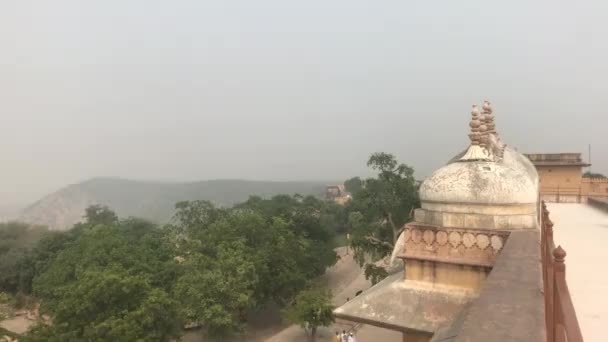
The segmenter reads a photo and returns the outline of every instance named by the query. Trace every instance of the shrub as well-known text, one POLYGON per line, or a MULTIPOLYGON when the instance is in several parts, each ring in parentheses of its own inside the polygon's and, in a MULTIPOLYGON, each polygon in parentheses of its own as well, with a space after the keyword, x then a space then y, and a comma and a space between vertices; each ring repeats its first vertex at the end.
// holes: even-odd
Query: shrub
POLYGON ((11 302, 12 298, 10 295, 4 292, 0 292, 0 304, 9 304, 7 303, 11 302))

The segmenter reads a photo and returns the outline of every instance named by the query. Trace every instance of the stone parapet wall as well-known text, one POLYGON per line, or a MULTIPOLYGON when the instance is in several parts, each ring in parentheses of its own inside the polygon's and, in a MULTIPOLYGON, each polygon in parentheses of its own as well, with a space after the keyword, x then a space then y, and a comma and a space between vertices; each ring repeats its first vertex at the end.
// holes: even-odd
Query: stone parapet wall
POLYGON ((528 342, 544 342, 548 340, 545 331, 545 307, 544 302, 540 248, 540 231, 511 231, 509 238, 489 275, 486 280, 478 298, 472 302, 470 306, 452 325, 441 331, 432 338, 430 342, 478 342, 499 341, 528 342))

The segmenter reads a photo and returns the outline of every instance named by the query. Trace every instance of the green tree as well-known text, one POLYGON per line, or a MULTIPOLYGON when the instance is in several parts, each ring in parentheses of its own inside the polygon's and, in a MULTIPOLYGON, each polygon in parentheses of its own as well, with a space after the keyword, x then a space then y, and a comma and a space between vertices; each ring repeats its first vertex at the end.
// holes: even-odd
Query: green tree
POLYGON ((31 294, 33 290, 33 283, 34 279, 43 273, 47 269, 54 259, 56 255, 76 240, 82 231, 81 227, 76 227, 71 230, 66 232, 47 232, 26 257, 20 262, 19 287, 19 291, 24 293, 31 294))
POLYGON ((3 291, 14 293, 22 291, 22 286, 21 286, 23 274, 27 271, 26 264, 32 250, 38 241, 44 237, 47 232, 46 228, 33 226, 21 223, 13 222, 7 223, 0 223, 0 292, 3 291))
POLYGON ((365 269, 364 272, 366 279, 369 279, 373 286, 379 282, 385 278, 389 275, 386 269, 382 267, 374 265, 375 264, 368 264, 365 269))
POLYGON ((208 202, 184 202, 180 204, 173 225, 167 227, 182 259, 183 275, 177 282, 175 292, 185 310, 185 315, 192 323, 199 323, 213 336, 228 335, 242 331, 248 311, 257 309, 272 301, 285 306, 297 293, 308 285, 309 281, 324 273, 326 268, 336 262, 336 255, 330 242, 333 235, 321 222, 323 201, 295 196, 277 196, 267 200, 256 197, 231 209, 218 209, 208 202))
POLYGON ((312 196, 302 197, 297 195, 293 196, 279 195, 267 200, 254 199, 255 205, 251 206, 251 202, 247 201, 237 208, 252 209, 260 213, 269 224, 278 218, 287 224, 287 229, 291 231, 297 239, 301 241, 302 248, 296 249, 300 256, 305 256, 305 261, 299 264, 300 269, 304 269, 310 278, 323 274, 326 268, 336 263, 337 259, 332 240, 340 226, 346 224, 344 209, 334 203, 321 200, 312 196))
POLYGON ((345 189, 354 196, 355 195, 363 189, 363 182, 360 177, 354 177, 349 179, 344 182, 345 189))
POLYGON ((114 224, 118 222, 118 218, 116 214, 110 209, 106 206, 98 205, 93 205, 86 208, 84 218, 86 219, 86 223, 93 225, 101 224, 105 225, 109 225, 114 224))
POLYGON ((419 201, 413 169, 405 164, 400 164, 393 155, 385 153, 375 153, 370 156, 367 165, 377 172, 377 176, 363 181, 362 189, 358 191, 347 205, 347 209, 350 213, 348 218, 351 234, 351 246, 355 252, 355 258, 362 265, 366 264, 366 275, 376 282, 382 277, 383 273, 374 266, 373 262, 389 255, 393 249, 397 239, 405 224, 410 220, 413 209, 419 205, 419 201), (367 261, 367 257, 371 257, 371 263, 367 261))
POLYGON ((116 267, 98 271, 85 271, 79 275, 78 280, 57 288, 56 293, 62 300, 54 301, 51 308, 53 315, 53 324, 40 326, 29 335, 35 340, 62 341, 165 341, 181 336, 181 324, 177 302, 173 300, 161 289, 153 288, 144 275, 129 275, 126 270, 116 267))
POLYGON ((315 341, 318 328, 324 326, 329 326, 335 321, 333 314, 334 307, 331 302, 332 298, 331 292, 323 288, 315 287, 300 292, 296 297, 293 303, 286 309, 283 312, 284 317, 291 323, 300 325, 305 330, 310 341, 315 341))
POLYGON ((184 275, 178 280, 174 290, 175 296, 181 303, 182 310, 189 322, 203 325, 211 336, 224 336, 244 331, 244 313, 254 305, 253 291, 258 280, 253 263, 249 262, 241 241, 229 247, 225 246, 220 247, 216 258, 211 258, 201 254, 191 254, 184 263, 185 271, 184 275))
MULTIPOLYGON (((42 302, 41 311, 51 314, 53 325, 41 325, 32 331, 31 339, 43 341, 80 341, 84 340, 115 341, 167 341, 180 336, 183 321, 177 301, 168 296, 179 274, 178 264, 174 259, 174 249, 164 231, 146 221, 135 219, 118 221, 111 218, 116 216, 104 209, 104 214, 96 217, 101 219, 87 219, 86 223, 78 224, 68 233, 48 235, 33 252, 31 260, 33 292, 42 302)), ((99 210, 87 211, 96 214, 99 210)))

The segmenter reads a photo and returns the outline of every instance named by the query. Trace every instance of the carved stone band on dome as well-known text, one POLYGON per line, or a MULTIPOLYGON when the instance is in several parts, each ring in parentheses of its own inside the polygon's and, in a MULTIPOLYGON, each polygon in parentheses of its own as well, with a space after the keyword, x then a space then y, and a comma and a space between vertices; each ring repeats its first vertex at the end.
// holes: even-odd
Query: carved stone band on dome
POLYGON ((468 249, 472 248, 476 248, 483 250, 490 248, 495 252, 500 251, 503 247, 506 236, 502 236, 497 234, 489 234, 476 232, 425 229, 421 228, 413 228, 404 230, 404 242, 410 242, 416 244, 432 245, 436 244, 440 246, 445 246, 448 242, 454 249, 461 245, 468 249))

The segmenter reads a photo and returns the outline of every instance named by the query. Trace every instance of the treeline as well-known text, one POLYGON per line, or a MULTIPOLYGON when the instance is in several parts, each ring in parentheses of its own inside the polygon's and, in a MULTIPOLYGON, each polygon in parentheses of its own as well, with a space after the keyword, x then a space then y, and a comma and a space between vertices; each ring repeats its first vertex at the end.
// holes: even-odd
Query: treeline
POLYGON ((206 201, 181 202, 177 204, 177 213, 172 224, 162 227, 143 220, 132 218, 120 220, 108 207, 94 206, 87 209, 84 222, 77 224, 67 232, 48 232, 43 235, 41 231, 17 224, 4 225, 0 231, 0 275, 0 290, 21 296, 32 295, 41 302, 41 312, 52 316, 52 324, 39 324, 25 337, 37 341, 108 340, 117 341, 165 341, 181 336, 184 326, 202 326, 210 336, 225 336, 243 331, 248 313, 273 302, 285 307, 303 289, 338 260, 332 243, 335 233, 334 224, 343 209, 338 205, 311 197, 281 195, 268 199, 252 197, 246 202, 229 209, 219 208, 206 201))
POLYGON ((25 273, 21 271, 24 261, 32 249, 47 232, 46 228, 34 226, 16 222, 10 222, 8 223, 0 223, 0 291, 15 293, 27 286, 21 278, 26 277, 25 273))

